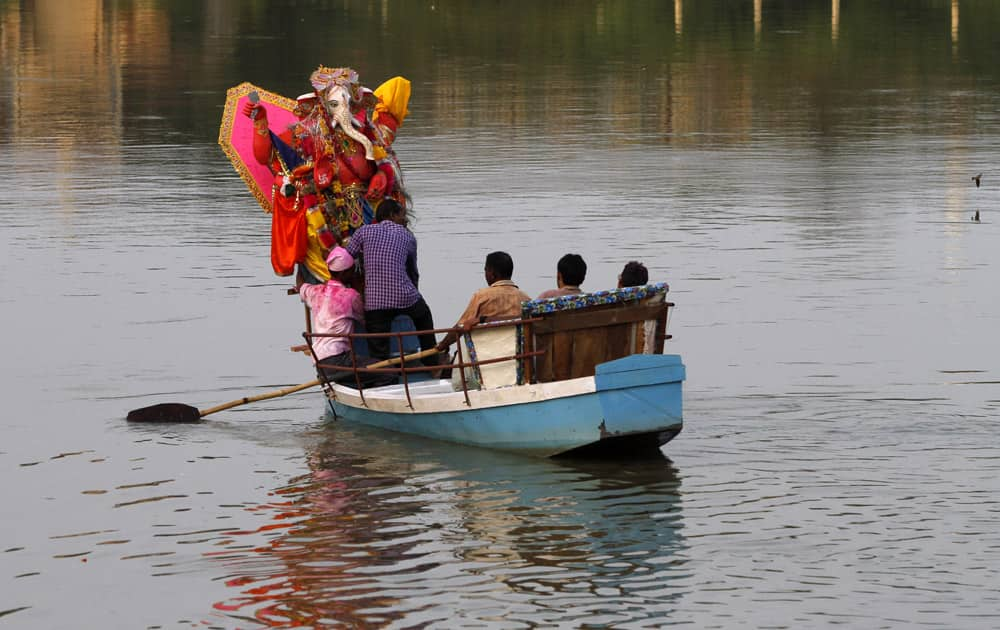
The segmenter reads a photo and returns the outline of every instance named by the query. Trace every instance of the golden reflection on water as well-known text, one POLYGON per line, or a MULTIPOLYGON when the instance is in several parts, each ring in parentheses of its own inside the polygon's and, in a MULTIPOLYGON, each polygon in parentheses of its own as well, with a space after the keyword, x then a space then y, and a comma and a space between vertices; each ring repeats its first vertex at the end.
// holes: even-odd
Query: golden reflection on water
POLYGON ((753 0, 753 13, 754 35, 755 44, 759 47, 762 28, 762 0, 753 0))
POLYGON ((950 14, 951 18, 951 33, 952 53, 953 57, 958 57, 959 31, 959 0, 952 0, 951 5, 951 10, 950 14))
POLYGON ((839 37, 840 19, 840 0, 831 0, 831 40, 834 45, 837 43, 839 37))
POLYGON ((125 103, 123 70, 138 59, 146 60, 169 49, 169 23, 163 11, 150 4, 140 3, 129 11, 109 10, 101 0, 39 0, 26 9, 24 3, 7 3, 0 12, 3 36, 0 46, 3 58, 3 70, 17 87, 17 97, 10 100, 10 142, 13 168, 25 177, 37 178, 36 161, 27 158, 43 155, 54 172, 47 175, 46 184, 54 190, 56 203, 65 217, 74 214, 83 200, 77 174, 88 168, 107 175, 121 162, 125 103), (112 147, 99 155, 81 160, 80 155, 89 153, 97 147, 112 147))
MULTIPOLYGON (((121 67, 127 61, 120 24, 105 19, 104 3, 99 0, 41 0, 33 4, 34 15, 24 15, 21 3, 7 4, 2 15, 4 68, 18 84, 18 97, 12 103, 13 142, 32 142, 47 137, 58 150, 69 152, 80 146, 96 142, 117 143, 120 139, 122 107, 121 67), (85 126, 86 134, 75 133, 78 120, 85 126)), ((162 16, 151 15, 150 20, 162 23, 162 16)), ((163 42, 152 41, 154 46, 163 42)))
MULTIPOLYGON (((893 17, 883 6, 857 6, 844 17, 838 0, 821 7, 803 6, 796 12, 774 8, 765 21, 763 0, 752 1, 752 26, 705 10, 676 0, 672 6, 642 5, 637 16, 614 3, 597 3, 554 20, 546 16, 547 38, 487 19, 483 23, 466 21, 468 7, 446 1, 432 6, 386 2, 376 8, 347 1, 342 10, 361 19, 375 19, 374 29, 393 30, 404 24, 446 24, 452 29, 434 35, 417 28, 413 44, 385 51, 395 58, 432 44, 440 59, 413 62, 406 72, 414 79, 413 121, 403 134, 420 134, 497 126, 503 129, 536 128, 551 144, 597 137, 614 146, 656 141, 684 144, 704 143, 706 133, 715 142, 740 142, 750 137, 757 114, 786 105, 789 87, 775 77, 794 77, 794 88, 823 96, 828 88, 831 51, 808 39, 814 14, 829 20, 832 44, 867 46, 868 32, 841 30, 842 17, 884 28, 893 17), (545 64, 501 62, 512 48, 545 64), (623 63, 605 63, 624 46, 630 50, 623 63), (719 29, 733 34, 735 42, 716 36, 719 29), (671 19, 674 32, 662 31, 671 19)), ((8 3, 1 7, 3 71, 18 91, 11 103, 11 138, 24 143, 44 138, 67 150, 92 144, 117 145, 127 131, 150 118, 162 117, 178 128, 198 118, 201 137, 210 138, 226 88, 252 77, 235 75, 229 61, 248 43, 238 24, 268 18, 270 9, 231 2, 208 2, 193 14, 162 4, 142 2, 104 3, 97 0, 40 0, 32 4, 8 3), (192 68, 190 73, 173 72, 177 67, 192 68)), ((398 61, 385 68, 349 49, 291 70, 264 54, 253 62, 266 88, 293 95, 306 87, 311 63, 356 65, 365 83, 374 86, 400 70, 398 61)), ((846 71, 862 81, 851 93, 838 95, 848 106, 864 107, 864 84, 883 88, 908 84, 907 76, 915 71, 903 53, 891 76, 846 71)), ((920 45, 926 38, 923 24, 912 32, 897 33, 900 49, 920 45)), ((952 50, 958 52, 959 2, 953 0, 950 13, 952 50)), ((932 56, 919 64, 953 81, 954 71, 932 56)), ((872 70, 864 58, 837 61, 872 70)), ((294 58, 299 39, 291 32, 286 41, 294 58)), ((827 132, 823 121, 801 120, 827 132)), ((486 5, 477 8, 486 13, 500 9, 486 5)), ((312 14, 334 8, 310 8, 312 14)), ((405 45, 390 39, 387 47, 405 45)))

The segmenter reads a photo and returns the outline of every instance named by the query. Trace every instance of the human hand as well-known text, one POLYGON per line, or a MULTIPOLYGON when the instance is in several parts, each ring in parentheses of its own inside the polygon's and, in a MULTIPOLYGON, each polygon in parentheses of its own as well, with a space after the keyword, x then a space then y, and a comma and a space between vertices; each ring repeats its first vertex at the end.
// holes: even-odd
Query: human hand
POLYGON ((379 171, 371 178, 366 196, 369 199, 373 200, 383 198, 387 184, 387 176, 381 171, 379 171))
POLYGON ((313 180, 316 186, 320 190, 326 188, 332 184, 336 173, 332 161, 328 158, 324 157, 317 161, 313 168, 313 180))
POLYGON ((267 117, 265 108, 261 105, 248 101, 242 105, 241 113, 247 117, 254 121, 261 120, 266 120, 267 117))

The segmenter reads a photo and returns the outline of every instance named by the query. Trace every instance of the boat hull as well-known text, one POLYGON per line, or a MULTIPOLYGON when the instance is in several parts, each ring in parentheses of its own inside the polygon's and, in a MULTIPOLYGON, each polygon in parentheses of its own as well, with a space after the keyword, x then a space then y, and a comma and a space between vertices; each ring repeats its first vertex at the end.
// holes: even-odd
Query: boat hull
POLYGON ((591 455, 625 446, 629 452, 658 447, 673 438, 682 428, 682 385, 685 378, 685 369, 678 355, 634 355, 598 365, 595 375, 562 381, 469 392, 469 405, 462 392, 453 392, 448 381, 435 381, 411 385, 409 403, 402 386, 365 391, 364 402, 356 390, 336 385, 329 404, 332 415, 337 419, 464 444, 542 456, 591 455))

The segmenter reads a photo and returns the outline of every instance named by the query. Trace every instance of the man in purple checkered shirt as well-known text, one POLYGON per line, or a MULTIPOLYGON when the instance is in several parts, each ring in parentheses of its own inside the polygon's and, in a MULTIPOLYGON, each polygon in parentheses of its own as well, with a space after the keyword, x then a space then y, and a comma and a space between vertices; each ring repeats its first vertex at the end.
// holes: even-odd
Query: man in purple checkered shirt
MULTIPOLYGON (((374 223, 362 226, 352 235, 346 248, 353 257, 361 257, 364 273, 365 328, 370 333, 390 332, 392 319, 401 313, 410 316, 417 330, 430 330, 434 328, 432 313, 417 288, 419 276, 416 263, 417 249, 415 237, 406 227, 408 223, 406 209, 391 199, 385 199, 378 206, 374 223)), ((389 338, 368 338, 370 356, 381 358, 389 357, 389 338)), ((421 350, 427 350, 436 347, 435 334, 419 335, 421 350)), ((424 362, 432 366, 438 363, 437 356, 431 356, 424 362)))

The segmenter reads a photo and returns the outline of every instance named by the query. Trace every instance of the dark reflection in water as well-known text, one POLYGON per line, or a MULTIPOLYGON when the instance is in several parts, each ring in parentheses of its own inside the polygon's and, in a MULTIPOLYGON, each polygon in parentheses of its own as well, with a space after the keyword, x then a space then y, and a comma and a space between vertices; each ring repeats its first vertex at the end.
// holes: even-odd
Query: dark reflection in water
POLYGON ((281 531, 265 545, 245 551, 237 534, 230 539, 232 548, 212 553, 227 566, 226 584, 240 592, 215 606, 217 610, 253 618, 274 627, 313 626, 333 619, 344 625, 378 625, 398 621, 403 625, 500 623, 555 624, 634 622, 659 617, 683 595, 670 581, 684 571, 680 476, 667 458, 624 463, 543 461, 404 438, 394 434, 332 426, 308 452, 310 472, 275 492, 277 500, 253 509, 269 516, 257 531, 281 531))

